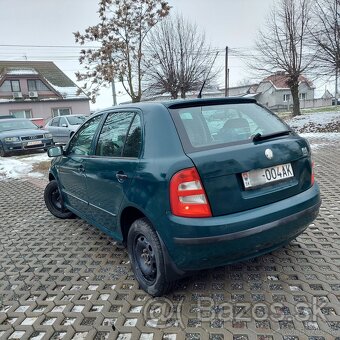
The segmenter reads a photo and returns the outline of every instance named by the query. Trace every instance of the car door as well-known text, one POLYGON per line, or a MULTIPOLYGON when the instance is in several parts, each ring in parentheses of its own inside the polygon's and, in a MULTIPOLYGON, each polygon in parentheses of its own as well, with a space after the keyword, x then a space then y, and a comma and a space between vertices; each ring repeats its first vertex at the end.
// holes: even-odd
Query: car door
POLYGON ((108 114, 99 135, 94 156, 90 157, 85 160, 86 177, 90 210, 97 225, 109 231, 114 236, 120 236, 116 229, 117 223, 117 217, 121 203, 128 190, 138 164, 142 141, 141 117, 139 113, 130 111, 121 111, 119 112, 112 112, 108 114))
POLYGON ((69 124, 66 118, 64 117, 60 117, 59 126, 59 134, 60 140, 64 143, 65 143, 69 140, 70 132, 69 124))
POLYGON ((53 118, 49 125, 48 130, 52 135, 53 137, 54 142, 60 142, 59 133, 59 126, 60 116, 53 118))
POLYGON ((84 161, 89 158, 92 152, 93 145, 93 141, 98 125, 100 122, 102 115, 98 115, 89 120, 79 129, 70 142, 58 168, 58 175, 59 183, 66 204, 77 211, 79 215, 90 217, 90 214, 88 210, 88 199, 86 187, 85 166, 84 161))

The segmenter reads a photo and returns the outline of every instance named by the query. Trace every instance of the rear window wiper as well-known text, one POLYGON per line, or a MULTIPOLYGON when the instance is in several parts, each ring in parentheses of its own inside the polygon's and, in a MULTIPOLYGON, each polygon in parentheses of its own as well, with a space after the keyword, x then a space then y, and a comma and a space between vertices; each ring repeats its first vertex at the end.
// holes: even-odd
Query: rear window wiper
POLYGON ((280 131, 269 134, 263 135, 260 133, 256 133, 252 138, 253 141, 259 141, 272 138, 281 136, 288 135, 291 133, 291 130, 283 130, 285 131, 280 131))

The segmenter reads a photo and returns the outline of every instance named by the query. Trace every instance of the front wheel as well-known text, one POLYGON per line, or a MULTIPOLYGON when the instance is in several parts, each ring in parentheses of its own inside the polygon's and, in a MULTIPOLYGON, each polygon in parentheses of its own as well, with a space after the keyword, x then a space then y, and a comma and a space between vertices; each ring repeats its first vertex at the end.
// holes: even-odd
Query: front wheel
POLYGON ((45 203, 49 211, 55 216, 62 219, 66 219, 74 217, 74 214, 70 211, 65 208, 63 202, 61 194, 56 180, 51 180, 48 184, 45 189, 44 193, 44 197, 45 203))
POLYGON ((128 234, 127 245, 130 260, 134 274, 142 289, 152 296, 160 296, 167 293, 173 286, 175 282, 167 280, 164 265, 164 257, 159 238, 149 222, 145 217, 137 220, 132 224, 128 234))
POLYGON ((0 146, 0 157, 4 157, 8 155, 7 154, 5 151, 3 146, 1 144, 0 146))

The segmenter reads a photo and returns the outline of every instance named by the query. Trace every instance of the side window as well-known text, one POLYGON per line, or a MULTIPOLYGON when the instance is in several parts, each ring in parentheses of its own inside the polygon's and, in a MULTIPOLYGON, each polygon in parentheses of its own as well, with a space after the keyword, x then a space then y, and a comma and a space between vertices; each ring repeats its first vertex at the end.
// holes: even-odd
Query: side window
POLYGON ((96 151, 96 155, 100 156, 117 157, 121 157, 125 141, 126 136, 131 122, 135 114, 136 113, 130 112, 113 112, 108 115, 101 132, 98 141, 96 151))
POLYGON ((68 125, 66 120, 63 116, 62 118, 61 116, 59 126, 62 127, 64 123, 64 126, 67 126, 68 125))
POLYGON ((126 141, 123 152, 123 157, 138 157, 140 152, 142 141, 141 124, 140 117, 137 113, 131 125, 126 141))
POLYGON ((89 155, 91 150, 91 145, 95 132, 102 117, 102 115, 97 116, 88 120, 82 127, 71 140, 67 152, 69 154, 84 155, 89 155))
POLYGON ((60 118, 58 117, 56 118, 54 118, 51 123, 51 126, 59 126, 59 124, 60 118))

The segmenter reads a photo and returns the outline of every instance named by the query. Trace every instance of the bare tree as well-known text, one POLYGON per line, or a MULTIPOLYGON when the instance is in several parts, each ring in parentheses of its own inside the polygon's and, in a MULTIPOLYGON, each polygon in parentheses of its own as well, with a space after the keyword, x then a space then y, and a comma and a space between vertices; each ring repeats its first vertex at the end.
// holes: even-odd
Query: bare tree
POLYGON ((181 16, 171 17, 164 20, 151 31, 148 37, 147 47, 149 55, 146 65, 147 92, 150 94, 158 94, 169 93, 173 99, 177 99, 179 94, 182 99, 186 97, 187 92, 194 90, 199 90, 206 78, 208 83, 212 81, 217 75, 217 71, 209 72, 216 53, 210 47, 206 42, 204 34, 198 31, 197 25, 189 23, 181 16))
POLYGON ((314 16, 314 26, 311 30, 312 42, 317 51, 316 56, 316 60, 318 63, 318 70, 320 75, 335 75, 335 91, 336 103, 338 96, 338 76, 340 72, 340 0, 315 0, 315 4, 313 12, 314 16))
POLYGON ((310 23, 310 16, 311 0, 280 0, 279 5, 272 10, 268 18, 265 30, 260 31, 258 39, 256 43, 256 54, 251 62, 251 67, 259 71, 272 74, 278 71, 284 71, 287 77, 287 85, 291 91, 293 102, 293 115, 300 115, 300 109, 299 96, 298 89, 300 76, 312 66, 314 58, 308 47, 308 27, 310 23))
POLYGON ((88 27, 82 35, 79 31, 74 34, 75 40, 82 45, 88 42, 98 42, 98 48, 82 49, 79 62, 85 66, 85 72, 81 72, 75 73, 79 81, 86 81, 83 88, 94 102, 101 86, 108 86, 116 76, 120 81, 134 103, 140 101, 142 93, 142 80, 143 76, 142 63, 144 57, 143 50, 145 39, 151 28, 169 13, 170 8, 167 1, 159 0, 99 0, 99 12, 100 23, 94 26, 88 27))

